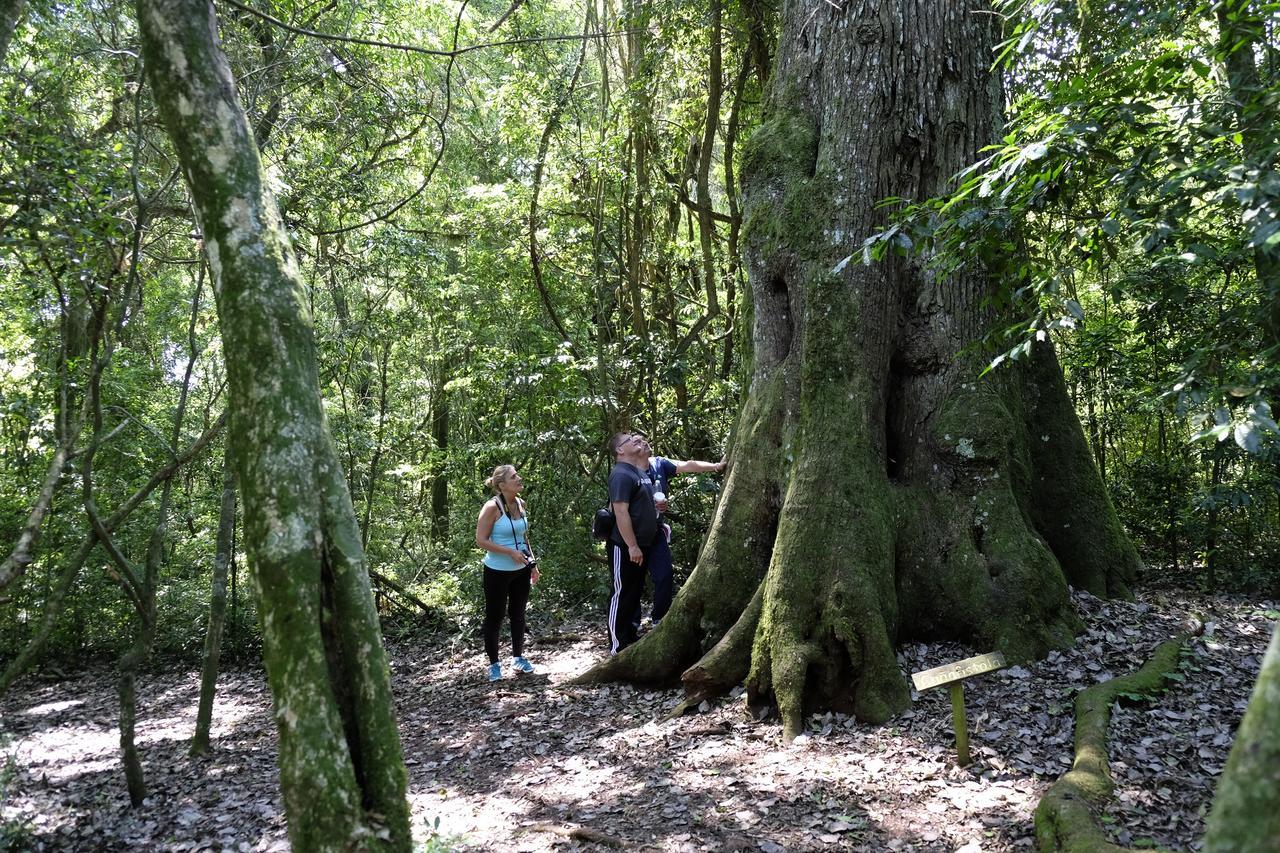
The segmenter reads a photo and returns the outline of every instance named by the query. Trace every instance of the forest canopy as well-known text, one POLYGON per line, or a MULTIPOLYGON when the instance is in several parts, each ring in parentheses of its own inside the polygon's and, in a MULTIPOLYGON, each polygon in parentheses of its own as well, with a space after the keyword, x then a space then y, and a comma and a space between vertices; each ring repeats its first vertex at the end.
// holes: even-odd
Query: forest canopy
MULTIPOLYGON (((1122 598, 1140 584, 1280 595, 1280 481, 1274 412, 1280 350, 1280 248, 1276 12, 1271 4, 1007 0, 983 15, 918 23, 961 4, 904 2, 852 26, 831 8, 745 2, 269 2, 222 0, 209 6, 210 105, 165 88, 204 73, 164 36, 177 4, 11 0, 0 7, 0 607, 0 691, 31 669, 118 658, 124 729, 131 725, 133 676, 155 660, 271 659, 273 612, 255 564, 280 527, 252 501, 273 492, 265 447, 291 438, 289 423, 260 417, 314 404, 307 447, 323 522, 317 577, 368 572, 372 636, 427 628, 473 641, 483 600, 473 522, 494 465, 515 463, 529 487, 544 570, 532 603, 545 625, 598 611, 612 584, 588 530, 612 462, 605 443, 618 430, 643 431, 670 457, 731 461, 729 479, 699 474, 675 482, 677 580, 733 562, 745 570, 717 612, 694 582, 662 634, 601 677, 667 680, 698 660, 708 686, 746 682, 751 699, 777 700, 792 736, 805 703, 854 708, 862 719, 885 719, 906 703, 892 647, 902 636, 967 635, 1030 657, 1071 641, 1068 585, 1122 598), (830 506, 866 510, 854 549, 886 570, 852 592, 814 572, 787 587, 782 572, 823 558, 802 519, 830 506), (274 266, 260 287, 281 313, 246 311, 227 240, 241 240, 274 266), (836 599, 817 636, 783 641, 789 605, 819 591, 836 599), (237 133, 240 148, 183 140, 202 107, 237 133), (235 225, 241 190, 223 174, 253 184, 252 243, 235 225), (297 354, 298 387, 264 378, 297 354), (920 35, 917 54, 898 53, 884 33, 920 35), (210 603, 226 602, 225 633, 208 631, 210 603), (236 334, 268 315, 275 338, 236 334), (991 601, 1028 619, 997 625, 991 601)), ((324 631, 345 605, 315 598, 324 631)))
MULTIPOLYGON (((584 529, 605 474, 604 441, 615 426, 633 423, 685 458, 720 457, 743 385, 742 357, 751 345, 738 243, 740 150, 758 115, 775 25, 764 8, 727 8, 714 137, 704 146, 709 31, 698 7, 522 6, 491 33, 506 4, 340 6, 324 12, 278 4, 264 10, 288 29, 229 4, 221 10, 222 36, 290 231, 314 316, 325 405, 357 508, 372 570, 414 590, 449 624, 468 624, 476 601, 468 527, 487 469, 508 459, 522 465, 542 507, 552 571, 539 594, 562 614, 604 592, 584 529), (356 40, 431 49, 504 43, 446 58, 356 40), (646 14, 645 38, 625 35, 631 13, 646 14)), ((1011 240, 1023 250, 1006 280, 1025 281, 1016 298, 1042 295, 1034 329, 1051 330, 1093 452, 1121 516, 1151 566, 1189 583, 1234 589, 1272 586, 1277 507, 1268 417, 1272 341, 1260 321, 1272 301, 1253 273, 1252 247, 1274 236, 1272 173, 1256 173, 1233 115, 1223 49, 1209 8, 1132 4, 1084 29, 1073 5, 1009 7, 1006 139, 935 207, 911 208, 884 241, 928 245, 942 264, 1003 257, 1011 240)), ((136 26, 128 4, 34 4, 23 9, 5 56, 2 201, 3 501, 7 542, 17 543, 59 444, 77 425, 93 347, 116 349, 103 376, 103 446, 96 456, 103 505, 118 504, 163 466, 189 360, 192 380, 179 445, 187 445, 222 413, 224 382, 216 324, 187 199, 139 72, 136 26)), ((182 467, 172 509, 181 535, 169 539, 158 640, 162 652, 187 656, 199 647, 222 486, 217 448, 182 467)), ((48 593, 86 528, 73 491, 61 480, 22 583, 8 584, 3 648, 12 657, 34 633, 48 593)), ((98 552, 77 579, 47 646, 52 655, 109 654, 127 635, 127 607, 98 552)), ((677 565, 691 567, 714 493, 710 478, 694 480, 677 565)), ((237 586, 230 643, 248 642, 255 630, 251 599, 237 586)), ((156 517, 143 511, 117 535, 126 550, 144 550, 156 517)), ((1247 105, 1248 126, 1267 127, 1274 102, 1267 87, 1247 105)), ((1262 73, 1274 68, 1274 48, 1266 37, 1254 44, 1262 73)), ((989 358, 1022 345, 1022 325, 989 358)))

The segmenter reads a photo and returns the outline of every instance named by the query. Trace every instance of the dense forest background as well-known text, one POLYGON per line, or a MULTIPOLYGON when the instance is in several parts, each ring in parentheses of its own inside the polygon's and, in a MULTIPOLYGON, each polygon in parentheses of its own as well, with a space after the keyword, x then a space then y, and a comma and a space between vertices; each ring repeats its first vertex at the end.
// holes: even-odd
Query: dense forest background
MULTIPOLYGON (((670 457, 720 459, 742 396, 752 326, 739 250, 739 173, 771 66, 777 9, 765 3, 638 3, 219 3, 222 36, 308 287, 327 416, 340 452, 388 634, 428 625, 471 638, 482 600, 473 525, 491 467, 513 461, 524 475, 543 572, 532 605, 540 620, 561 620, 600 603, 609 582, 587 522, 603 497, 607 438, 616 428, 641 428, 670 457)), ((1099 470, 1148 568, 1143 582, 1280 595, 1280 516, 1273 397, 1277 296, 1264 259, 1280 241, 1275 209, 1276 15, 1270 4, 1201 5, 1122 1, 1097 8, 1032 2, 1003 5, 1007 137, 942 200, 889 207, 891 226, 878 235, 849 235, 851 263, 896 250, 934 265, 983 262, 1008 285, 1003 298, 1031 320, 990 335, 988 364, 1019 358, 1036 335, 1052 335, 1099 470), (1242 78, 1241 44, 1255 76, 1242 78)), ((224 495, 223 430, 226 384, 209 275, 186 189, 144 79, 130 3, 18 3, 0 84, 0 532, 8 557, 0 574, 0 662, 9 667, 35 641, 46 664, 116 656, 133 644, 141 619, 160 657, 196 660, 205 641, 224 495), (90 526, 107 523, 113 548, 95 548, 90 526)), ((676 480, 676 571, 692 569, 718 488, 712 476, 676 480)), ((243 562, 232 545, 224 656, 256 656, 258 624, 243 562)))

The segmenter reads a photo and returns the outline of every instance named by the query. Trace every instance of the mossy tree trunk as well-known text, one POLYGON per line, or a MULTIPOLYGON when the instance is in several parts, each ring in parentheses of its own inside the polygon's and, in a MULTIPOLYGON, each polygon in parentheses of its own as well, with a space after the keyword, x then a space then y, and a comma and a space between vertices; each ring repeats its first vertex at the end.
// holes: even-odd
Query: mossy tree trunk
POLYGON ((1067 595, 1069 582, 1099 595, 1124 595, 1140 564, 1101 485, 1053 351, 1043 344, 1028 358, 979 380, 981 362, 966 353, 993 321, 984 304, 991 283, 976 269, 939 281, 918 264, 896 257, 871 265, 842 260, 887 222, 876 202, 891 195, 915 200, 936 194, 997 135, 1001 104, 999 82, 990 72, 996 18, 960 0, 906 0, 892 4, 808 5, 788 0, 765 121, 743 151, 744 249, 751 287, 754 376, 734 433, 730 473, 696 569, 658 630, 582 678, 665 681, 682 674, 691 694, 709 694, 745 679, 751 701, 778 705, 788 739, 801 731, 804 712, 821 707, 853 712, 866 721, 881 721, 907 706, 910 692, 894 655, 895 642, 911 637, 953 638, 1024 661, 1071 642, 1078 625, 1067 595))
POLYGON ((4 63, 9 45, 26 6, 26 0, 0 0, 0 66, 4 63))
POLYGON ((1208 819, 1204 850, 1214 853, 1218 851, 1259 851, 1273 849, 1280 836, 1280 629, 1274 631, 1243 720, 1239 728, 1225 769, 1215 794, 1213 807, 1208 819))
POLYGON ((279 734, 281 781, 292 846, 298 850, 346 850, 385 846, 408 850, 410 843, 405 771, 395 719, 390 678, 349 492, 324 418, 318 387, 311 320, 290 244, 267 186, 258 154, 226 60, 218 44, 213 6, 206 0, 139 0, 137 6, 148 78, 188 182, 211 266, 230 390, 230 443, 244 510, 245 545, 259 603, 265 660, 279 734))

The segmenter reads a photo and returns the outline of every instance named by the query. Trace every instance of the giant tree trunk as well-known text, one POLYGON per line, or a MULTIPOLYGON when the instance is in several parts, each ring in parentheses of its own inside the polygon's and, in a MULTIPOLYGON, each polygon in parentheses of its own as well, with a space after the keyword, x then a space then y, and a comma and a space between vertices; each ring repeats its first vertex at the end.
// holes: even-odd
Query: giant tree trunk
POLYGON ((218 45, 213 7, 208 0, 137 0, 147 77, 187 178, 211 267, 230 391, 230 442, 244 508, 245 545, 259 601, 265 660, 279 734, 281 781, 292 846, 299 851, 363 849, 379 846, 381 837, 397 850, 410 848, 405 772, 395 720, 389 673, 362 553, 356 516, 321 407, 310 316, 288 237, 265 182, 262 167, 225 57, 218 45))
POLYGON ((907 706, 910 694, 894 654, 894 643, 908 637, 955 638, 1024 661, 1071 642, 1078 625, 1067 596, 1068 582, 1103 595, 1125 594, 1139 564, 1101 485, 1052 350, 1042 345, 1012 367, 978 379, 981 361, 965 349, 982 338, 992 319, 984 305, 989 283, 978 269, 938 281, 918 265, 895 257, 873 265, 840 261, 887 222, 876 202, 892 195, 916 200, 937 193, 996 136, 1001 100, 998 81, 989 73, 995 17, 963 0, 904 0, 890 4, 856 2, 839 6, 788 1, 766 118, 744 151, 744 246, 753 301, 753 378, 733 439, 731 470, 698 566, 658 631, 582 678, 663 681, 680 674, 693 695, 716 692, 746 678, 750 700, 777 703, 788 739, 801 730, 804 711, 822 707, 854 711, 862 720, 881 721, 907 706))

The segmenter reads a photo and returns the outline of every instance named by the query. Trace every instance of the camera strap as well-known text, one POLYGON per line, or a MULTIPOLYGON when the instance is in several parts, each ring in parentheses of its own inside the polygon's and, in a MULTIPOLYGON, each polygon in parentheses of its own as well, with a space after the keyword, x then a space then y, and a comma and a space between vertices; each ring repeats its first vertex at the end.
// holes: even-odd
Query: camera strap
MULTIPOLYGON (((500 493, 495 499, 502 513, 508 520, 512 532, 513 542, 518 550, 521 550, 521 543, 515 529, 514 522, 511 515, 508 511, 505 501, 500 493)), ((527 538, 527 525, 528 527, 527 515, 522 512, 522 516, 526 521, 526 534, 522 549, 527 553, 531 553, 531 549, 529 549, 527 538)), ((517 496, 517 503, 520 499, 517 496)))

